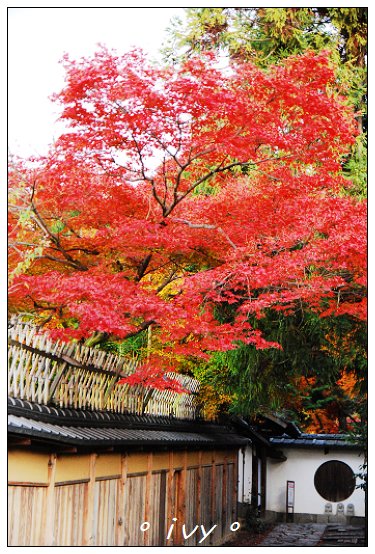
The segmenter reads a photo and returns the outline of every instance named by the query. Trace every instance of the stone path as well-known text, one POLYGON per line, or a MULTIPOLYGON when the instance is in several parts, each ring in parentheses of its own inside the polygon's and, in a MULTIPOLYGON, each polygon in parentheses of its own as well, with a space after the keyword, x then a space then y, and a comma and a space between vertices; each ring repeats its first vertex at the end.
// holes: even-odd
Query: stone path
POLYGON ((316 546, 320 540, 326 528, 326 524, 308 523, 304 524, 286 523, 277 524, 274 528, 258 546, 261 547, 278 546, 283 547, 290 546, 297 547, 316 546))
POLYGON ((361 526, 357 526, 334 524, 328 524, 319 544, 319 546, 337 546, 335 547, 342 546, 365 546, 365 528, 361 526))
POLYGON ((323 547, 358 546, 365 546, 365 527, 340 524, 326 524, 306 523, 302 524, 290 523, 282 523, 276 525, 268 535, 256 546, 263 547, 277 546, 284 547, 290 546, 293 547, 302 547, 319 546, 323 547))

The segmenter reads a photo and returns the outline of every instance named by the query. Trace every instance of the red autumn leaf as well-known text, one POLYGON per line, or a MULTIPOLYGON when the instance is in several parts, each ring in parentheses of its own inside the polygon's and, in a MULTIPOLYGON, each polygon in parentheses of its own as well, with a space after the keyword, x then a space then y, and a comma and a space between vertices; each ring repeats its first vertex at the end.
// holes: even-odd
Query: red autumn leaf
POLYGON ((121 58, 101 49, 92 59, 66 60, 66 88, 55 98, 62 104, 62 117, 70 127, 45 158, 13 163, 10 168, 9 263, 11 274, 9 297, 12 309, 41 312, 60 336, 81 339, 98 330, 120 339, 134 336, 152 325, 162 355, 155 362, 157 371, 174 369, 183 355, 209 358, 211 351, 234 349, 239 340, 259 348, 280 347, 250 327, 249 316, 261 318, 268 309, 290 313, 302 303, 322 314, 346 314, 365 319, 366 235, 366 203, 340 193, 348 184, 341 174, 341 160, 355 140, 356 128, 353 114, 330 89, 335 77, 326 55, 309 53, 292 58, 266 72, 248 63, 219 70, 213 56, 194 58, 177 68, 159 68, 148 63, 142 53, 135 51, 121 58))
POLYGON ((159 369, 154 368, 148 364, 141 364, 134 373, 127 377, 121 378, 117 383, 117 385, 127 385, 132 386, 141 385, 145 387, 150 387, 159 390, 169 390, 178 393, 189 393, 177 380, 167 376, 159 369))

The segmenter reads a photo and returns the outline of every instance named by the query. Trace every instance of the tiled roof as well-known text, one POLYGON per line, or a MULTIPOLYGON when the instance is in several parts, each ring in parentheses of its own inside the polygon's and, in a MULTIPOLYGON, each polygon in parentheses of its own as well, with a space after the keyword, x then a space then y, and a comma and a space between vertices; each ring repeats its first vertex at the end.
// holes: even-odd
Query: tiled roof
POLYGON ((8 432, 13 436, 21 436, 44 442, 86 447, 107 446, 150 446, 155 447, 204 446, 208 447, 227 446, 241 446, 249 443, 249 439, 237 434, 227 427, 210 423, 194 423, 190 421, 175 420, 167 417, 126 415, 100 412, 91 412, 80 410, 63 409, 40 405, 18 399, 8 399, 8 432))
POLYGON ((190 420, 181 420, 171 417, 166 416, 129 414, 122 414, 105 411, 94 411, 86 409, 60 408, 59 407, 43 405, 17 398, 8 397, 8 412, 17 415, 23 415, 29 418, 44 421, 84 426, 119 426, 123 425, 130 426, 148 424, 146 426, 168 424, 172 421, 177 425, 185 426, 192 423, 190 420))
POLYGON ((272 437, 269 440, 272 445, 280 447, 314 448, 327 448, 325 447, 334 448, 358 449, 358 447, 347 435, 341 434, 313 434, 301 433, 299 437, 293 438, 287 435, 272 437))

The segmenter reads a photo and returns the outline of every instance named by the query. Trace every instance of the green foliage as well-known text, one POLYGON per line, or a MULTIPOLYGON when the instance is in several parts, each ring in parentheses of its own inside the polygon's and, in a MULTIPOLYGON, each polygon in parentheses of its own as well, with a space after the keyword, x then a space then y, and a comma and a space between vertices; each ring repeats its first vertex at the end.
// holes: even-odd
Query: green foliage
POLYGON ((368 10, 364 7, 358 8, 318 8, 318 12, 324 17, 327 14, 331 24, 339 31, 340 40, 341 53, 344 60, 352 59, 359 65, 364 65, 367 46, 367 34, 368 10))
MULTIPOLYGON (((201 366, 195 370, 195 376, 200 379, 204 386, 211 386, 220 394, 231 398, 230 412, 250 417, 269 409, 283 413, 302 426, 307 423, 304 415, 304 411, 326 408, 330 403, 339 401, 348 413, 355 413, 357 405, 343 393, 335 383, 341 377, 342 368, 355 372, 358 382, 358 394, 363 396, 363 387, 366 368, 366 351, 365 344, 366 330, 364 324, 357 324, 353 333, 354 323, 347 317, 321 319, 314 313, 301 310, 294 315, 286 316, 269 311, 264 319, 251 321, 252 325, 262 331, 271 340, 279 342, 284 347, 280 350, 274 348, 261 350, 242 344, 235 350, 226 352, 214 353, 212 359, 205 366, 201 366), (295 383, 299 375, 313 380, 309 390, 302 391, 303 400, 301 404, 301 392, 295 383), (328 338, 333 333, 337 338, 338 349, 333 353, 328 338), (349 332, 352 340, 346 341, 349 332)), ((230 314, 221 314, 225 320, 230 314)))
POLYGON ((9 275, 10 282, 16 275, 24 274, 30 267, 34 262, 36 258, 42 256, 43 252, 43 247, 41 246, 30 249, 25 252, 23 259, 20 261, 9 275))
POLYGON ((245 516, 245 528, 250 532, 255 535, 264 533, 272 524, 265 521, 260 516, 258 508, 251 505, 248 505, 246 509, 245 516))
POLYGON ((55 234, 57 234, 63 231, 65 227, 65 225, 62 221, 58 220, 56 220, 51 226, 51 232, 55 234))
POLYGON ((362 199, 367 197, 367 142, 365 134, 361 134, 357 138, 355 147, 351 156, 348 157, 344 164, 343 169, 345 177, 350 181, 350 186, 347 192, 351 195, 362 199))
POLYGON ((32 213, 33 213, 31 208, 24 208, 19 214, 19 224, 22 225, 29 224, 32 219, 32 213))
MULTIPOLYGON (((361 134, 366 132, 367 72, 366 67, 367 45, 367 8, 186 8, 184 19, 178 18, 172 21, 169 31, 169 38, 163 50, 165 59, 173 63, 194 53, 210 50, 218 51, 234 60, 250 60, 262 67, 268 67, 291 55, 301 54, 309 50, 329 50, 337 70, 337 89, 348 98, 349 104, 353 106, 357 113, 358 127, 361 134)), ((354 183, 350 193, 362 197, 366 194, 366 175, 367 171, 366 142, 364 137, 359 137, 358 146, 345 164, 345 175, 354 183)))
POLYGON ((367 38, 367 11, 363 8, 187 8, 185 19, 178 18, 172 21, 169 31, 169 39, 164 49, 164 54, 167 59, 174 61, 180 56, 186 56, 193 52, 199 52, 212 49, 219 50, 233 58, 250 59, 261 65, 274 63, 287 56, 300 53, 309 49, 318 50, 325 49, 338 50, 345 61, 351 59, 362 64, 367 38))
MULTIPOLYGON (((350 156, 343 160, 343 174, 350 184, 344 192, 362 199, 367 193, 366 94, 367 76, 366 66, 367 46, 367 8, 303 8, 186 8, 184 19, 174 20, 169 31, 169 38, 164 50, 165 59, 173 63, 197 53, 208 50, 219 52, 232 60, 250 60, 263 68, 279 62, 287 56, 300 54, 312 49, 316 51, 329 50, 336 69, 337 87, 332 93, 346 96, 349 105, 354 106, 358 123, 359 136, 350 156)), ((354 372, 358 385, 358 398, 361 402, 365 397, 367 363, 366 356, 366 328, 364 324, 359 325, 347 317, 321 319, 314 314, 302 310, 294 316, 285 316, 269 312, 264 319, 249 322, 270 340, 279 342, 284 349, 257 350, 251 346, 241 345, 234 351, 215 353, 208 364, 196 368, 195 373, 205 386, 210 386, 221 395, 231 397, 230 411, 244 415, 252 415, 265 408, 283 410, 289 401, 290 414, 299 424, 303 418, 295 406, 301 406, 301 393, 293 384, 298 376, 313 378, 309 391, 305 391, 302 404, 303 409, 324 409, 336 400, 349 411, 356 411, 352 400, 344 396, 336 382, 343 369, 354 372), (333 335, 340 346, 334 354, 327 338, 333 335)), ((228 305, 216 310, 215 315, 220 322, 231 322, 235 307, 228 305)), ((251 171, 251 166, 240 169, 245 173, 251 171)))
POLYGON ((116 342, 112 340, 106 340, 102 343, 100 347, 105 351, 114 353, 120 356, 135 355, 139 355, 144 352, 147 347, 147 331, 143 331, 137 335, 129 338, 123 341, 116 342))

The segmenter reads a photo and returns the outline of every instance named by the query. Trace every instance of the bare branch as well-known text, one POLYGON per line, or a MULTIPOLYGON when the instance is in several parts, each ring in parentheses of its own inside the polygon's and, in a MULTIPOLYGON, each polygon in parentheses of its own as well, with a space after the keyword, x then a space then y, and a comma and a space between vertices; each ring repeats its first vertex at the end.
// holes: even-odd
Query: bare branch
POLYGON ((156 192, 156 189, 154 179, 151 178, 146 175, 146 171, 142 154, 142 149, 139 145, 137 140, 135 136, 133 131, 131 134, 138 156, 139 161, 141 166, 141 172, 143 179, 151 184, 152 188, 152 193, 154 197, 157 202, 161 207, 164 215, 165 206, 163 202, 156 192))
POLYGON ((15 247, 15 245, 21 246, 38 247, 40 246, 40 244, 25 242, 19 241, 9 242, 9 246, 14 247, 15 247))
POLYGON ((217 230, 221 233, 228 242, 233 248, 237 249, 237 247, 225 232, 222 228, 216 225, 200 223, 193 223, 183 219, 177 218, 171 218, 171 221, 174 221, 178 223, 182 223, 188 225, 190 229, 191 228, 199 229, 200 228, 204 229, 217 230))
POLYGON ((139 266, 137 271, 137 275, 135 279, 136 282, 139 282, 143 277, 151 260, 152 256, 152 254, 150 253, 144 258, 139 266))
MULTIPOLYGON (((83 264, 79 261, 71 257, 63 247, 61 244, 59 237, 52 233, 49 229, 35 206, 34 202, 31 202, 31 205, 34 215, 31 217, 44 233, 45 235, 49 237, 52 242, 56 247, 56 248, 64 257, 67 263, 76 269, 84 271, 88 271, 88 267, 83 264)), ((63 260, 56 259, 56 261, 63 262, 63 260)))
POLYGON ((187 220, 182 219, 178 218, 170 218, 172 222, 173 221, 178 223, 182 223, 189 226, 191 228, 200 228, 211 229, 215 229, 219 228, 216 225, 199 223, 193 223, 187 220))
POLYGON ((125 339, 127 339, 136 336, 146 329, 152 325, 156 323, 156 321, 154 320, 148 320, 150 321, 146 321, 140 325, 138 329, 133 332, 127 334, 124 338, 125 339))
POLYGON ((74 260, 71 261, 67 259, 56 258, 50 255, 46 254, 43 255, 35 257, 35 260, 42 259, 46 259, 66 265, 68 265, 71 267, 80 271, 88 271, 88 267, 85 266, 79 262, 77 262, 74 260))
POLYGON ((167 286, 172 282, 180 278, 182 276, 176 274, 175 270, 172 270, 172 271, 168 277, 162 282, 156 290, 157 293, 159 293, 167 286))
POLYGON ((237 247, 229 237, 224 231, 221 227, 217 227, 218 230, 224 237, 234 249, 237 249, 237 247))
MULTIPOLYGON (((169 147, 156 135, 152 132, 148 133, 163 149, 176 163, 180 168, 183 168, 183 164, 178 160, 176 153, 174 154, 170 151, 169 147)), ((177 151, 181 148, 179 147, 177 151)))

